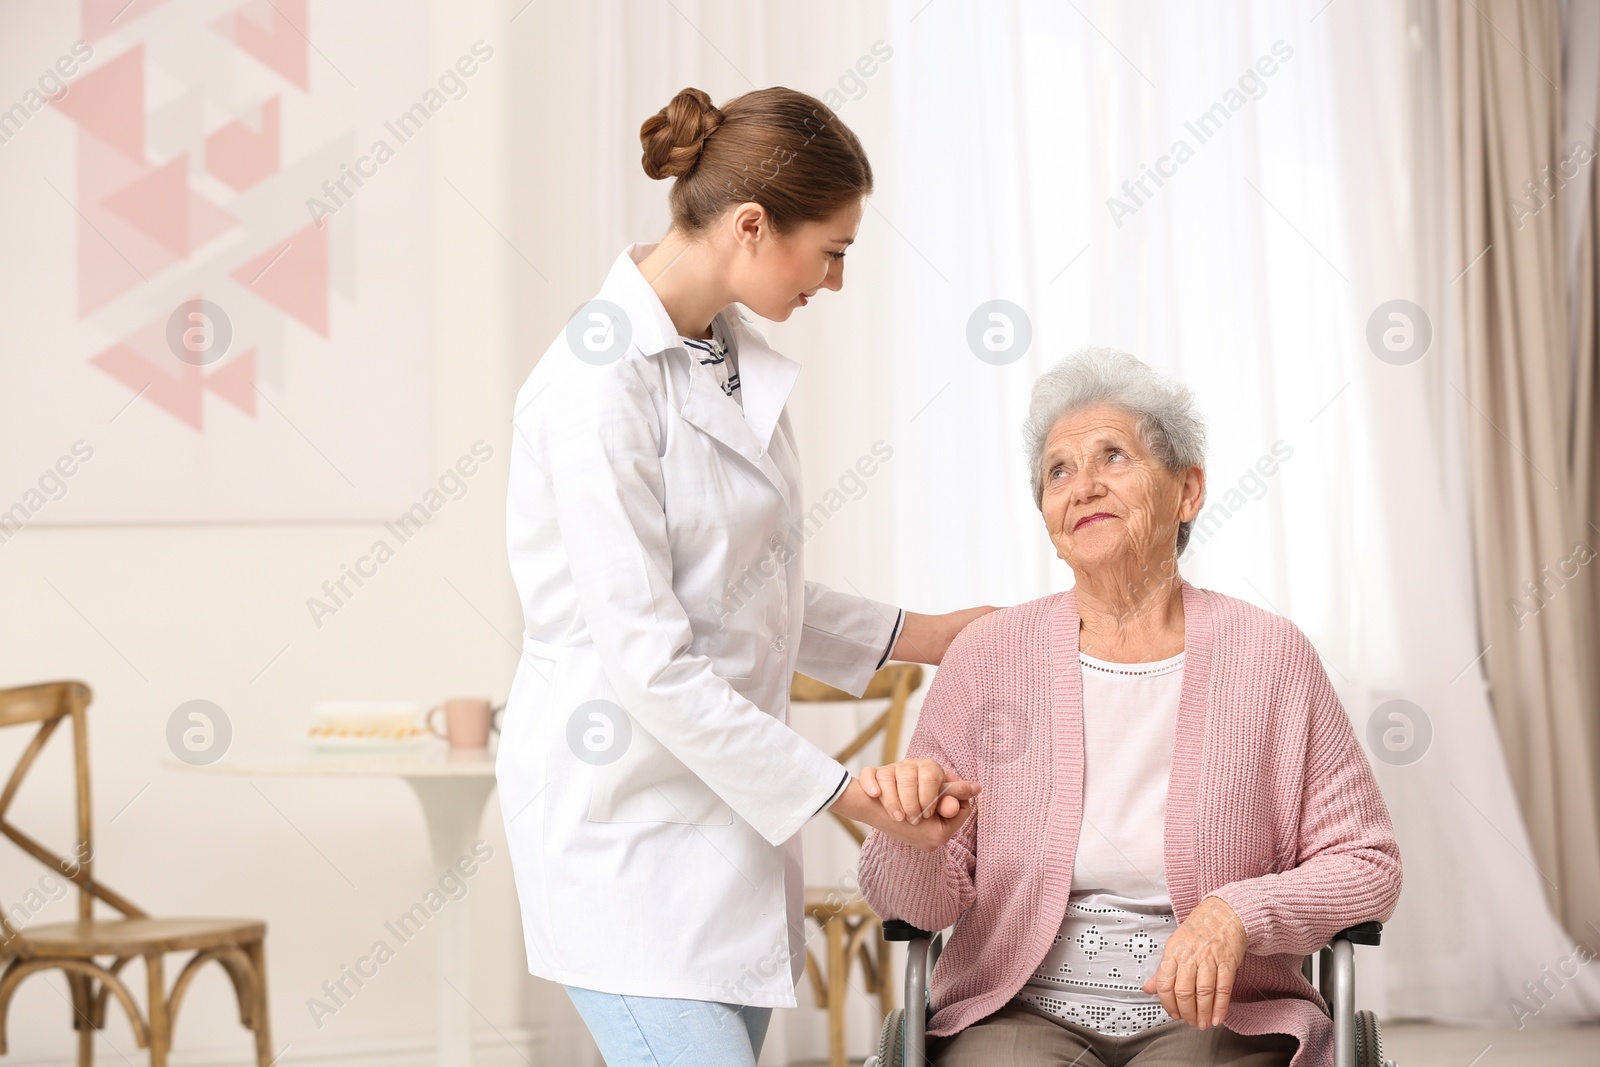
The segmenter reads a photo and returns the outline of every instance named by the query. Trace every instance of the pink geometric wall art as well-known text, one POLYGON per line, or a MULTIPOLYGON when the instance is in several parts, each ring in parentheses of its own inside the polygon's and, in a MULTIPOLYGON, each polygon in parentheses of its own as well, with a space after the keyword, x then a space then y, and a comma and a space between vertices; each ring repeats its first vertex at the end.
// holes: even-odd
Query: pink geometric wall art
POLYGON ((54 105, 76 122, 82 132, 118 149, 130 160, 141 164, 145 161, 144 52, 143 46, 135 45, 119 55, 108 58, 84 73, 54 105))
POLYGON ((205 156, 208 171, 236 191, 247 190, 280 169, 279 97, 274 97, 255 108, 253 117, 232 122, 207 135, 205 156))
POLYGON ((188 157, 179 154, 167 163, 149 169, 127 185, 105 197, 103 203, 105 207, 183 259, 189 258, 196 246, 203 245, 236 225, 237 219, 191 190, 188 181, 188 157))
POLYGON ((80 4, 38 5, 16 34, 0 34, 0 70, 73 71, 20 121, 0 125, 0 217, 6 250, 0 269, 0 515, 24 495, 50 461, 82 439, 94 449, 64 494, 30 517, 37 523, 373 520, 390 518, 415 502, 431 480, 432 365, 429 351, 428 150, 407 147, 341 201, 335 217, 317 217, 306 204, 349 170, 391 118, 431 87, 422 0, 239 0, 230 6, 187 0, 81 0, 80 4), (385 24, 383 48, 372 47, 371 25, 385 24))
POLYGON ((167 339, 167 320, 157 320, 94 356, 91 363, 197 431, 204 431, 203 393, 209 391, 247 415, 255 415, 255 350, 244 351, 209 374, 202 366, 173 360, 167 339))
POLYGON ((300 27, 307 24, 307 0, 250 0, 212 25, 215 30, 229 39, 241 50, 277 72, 302 90, 308 90, 309 41, 300 27))
POLYGON ((280 244, 269 248, 234 271, 231 276, 252 289, 261 298, 324 337, 328 336, 328 251, 327 228, 310 224, 280 244))

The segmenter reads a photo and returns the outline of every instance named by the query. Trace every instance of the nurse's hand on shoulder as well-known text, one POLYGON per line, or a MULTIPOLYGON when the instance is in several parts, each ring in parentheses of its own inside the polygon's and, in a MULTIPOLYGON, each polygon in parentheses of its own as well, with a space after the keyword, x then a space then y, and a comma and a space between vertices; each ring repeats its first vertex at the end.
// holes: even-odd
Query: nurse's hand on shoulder
POLYGON ((889 656, 891 660, 938 665, 956 635, 971 622, 985 614, 997 610, 994 606, 982 606, 939 615, 925 615, 907 611, 905 622, 889 656))
POLYGON ((848 818, 867 824, 924 851, 936 851, 960 830, 972 813, 974 799, 982 789, 980 783, 947 779, 944 768, 932 759, 907 759, 891 765, 864 768, 858 778, 853 780, 832 810, 848 818))

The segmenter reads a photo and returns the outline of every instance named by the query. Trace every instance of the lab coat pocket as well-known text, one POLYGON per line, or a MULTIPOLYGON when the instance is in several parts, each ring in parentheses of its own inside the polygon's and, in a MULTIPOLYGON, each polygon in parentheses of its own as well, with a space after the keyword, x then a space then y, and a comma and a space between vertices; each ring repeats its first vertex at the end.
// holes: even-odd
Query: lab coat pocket
POLYGON ((732 808, 653 736, 634 725, 625 753, 613 762, 594 767, 588 816, 593 823, 673 823, 699 825, 727 825, 733 822, 732 808))
POLYGON ((502 717, 495 766, 502 802, 508 811, 520 812, 535 799, 544 794, 554 779, 550 754, 559 742, 550 724, 550 710, 562 664, 556 647, 525 638, 523 652, 518 662, 502 717))

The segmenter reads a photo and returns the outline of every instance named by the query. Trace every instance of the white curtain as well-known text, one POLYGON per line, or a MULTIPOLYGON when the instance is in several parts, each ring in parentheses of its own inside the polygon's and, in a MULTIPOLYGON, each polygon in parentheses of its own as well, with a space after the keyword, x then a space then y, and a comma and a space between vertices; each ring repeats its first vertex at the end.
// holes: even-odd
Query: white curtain
MULTIPOLYGON (((1379 361, 1366 342, 1369 315, 1394 298, 1434 309, 1465 262, 1443 262, 1436 209, 1439 162, 1428 124, 1426 27, 1413 27, 1406 6, 1371 0, 1205 4, 912 0, 872 6, 839 1, 794 8, 712 2, 639 5, 612 0, 575 14, 590 45, 585 91, 526 104, 560 110, 568 141, 522 148, 525 178, 567 167, 585 175, 583 195, 543 232, 573 251, 554 280, 569 308, 586 299, 624 242, 655 239, 666 226, 665 184, 646 181, 638 164, 637 125, 682 87, 696 84, 718 100, 767 84, 843 94, 840 114, 863 139, 879 180, 847 267, 846 286, 767 335, 805 368, 790 403, 813 501, 880 438, 895 456, 806 546, 809 575, 925 612, 1035 598, 1071 584, 1032 506, 1019 432, 1030 384, 1041 370, 1085 343, 1119 346, 1193 386, 1210 425, 1208 511, 1182 566, 1189 579, 1290 616, 1316 643, 1360 735, 1385 701, 1410 700, 1432 727, 1425 755, 1409 766, 1373 759, 1401 837, 1406 889, 1380 949, 1360 952, 1360 1000, 1388 1015, 1517 1026, 1510 998, 1521 997, 1533 1025, 1600 1017, 1600 971, 1550 983, 1574 948, 1549 911, 1490 718, 1476 637, 1452 338, 1435 335, 1426 356, 1403 366, 1379 361), (1033 332, 1028 351, 1005 366, 980 360, 968 344, 969 319, 981 303, 999 299, 1022 307, 1033 332), (848 73, 881 40, 893 53, 867 76, 848 73), (1545 983, 1548 995, 1532 1000, 1523 983, 1545 983)), ((762 1064, 821 1058, 827 1048, 821 1011, 777 1012, 762 1064)), ((806 828, 808 882, 831 885, 848 876, 852 851, 823 819, 806 828)), ((839 744, 860 717, 808 708, 798 725, 821 744, 839 744)), ((856 992, 849 1019, 851 1056, 864 1055, 875 1033, 876 1010, 856 992)), ((594 1063, 577 1036, 566 1062, 594 1063)), ((556 1025, 576 1024, 556 997, 556 1025)), ((548 341, 543 315, 529 341, 548 341)))

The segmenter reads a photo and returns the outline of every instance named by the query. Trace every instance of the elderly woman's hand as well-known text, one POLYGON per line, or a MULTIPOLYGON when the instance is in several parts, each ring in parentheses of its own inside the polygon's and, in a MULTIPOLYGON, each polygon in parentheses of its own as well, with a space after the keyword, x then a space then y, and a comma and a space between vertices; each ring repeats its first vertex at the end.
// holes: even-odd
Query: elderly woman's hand
POLYGON ((1142 987, 1145 992, 1158 995, 1167 1014, 1202 1029, 1222 1024, 1226 1015, 1235 977, 1246 953, 1246 930, 1234 910, 1219 897, 1209 896, 1202 900, 1169 938, 1155 974, 1142 987))

